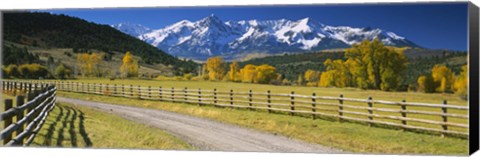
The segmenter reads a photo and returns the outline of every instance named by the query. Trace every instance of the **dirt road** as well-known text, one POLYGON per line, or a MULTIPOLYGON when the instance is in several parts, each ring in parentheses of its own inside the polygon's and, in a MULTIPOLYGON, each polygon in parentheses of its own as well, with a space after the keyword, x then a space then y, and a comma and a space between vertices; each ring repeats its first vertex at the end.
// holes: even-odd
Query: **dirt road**
POLYGON ((271 152, 308 152, 331 153, 341 153, 340 150, 292 139, 286 137, 263 132, 251 129, 223 123, 207 119, 190 116, 166 111, 151 109, 118 105, 103 103, 61 97, 57 97, 57 101, 70 103, 94 108, 105 112, 112 113, 133 121, 160 128, 186 141, 201 150, 218 151, 238 151, 271 152))

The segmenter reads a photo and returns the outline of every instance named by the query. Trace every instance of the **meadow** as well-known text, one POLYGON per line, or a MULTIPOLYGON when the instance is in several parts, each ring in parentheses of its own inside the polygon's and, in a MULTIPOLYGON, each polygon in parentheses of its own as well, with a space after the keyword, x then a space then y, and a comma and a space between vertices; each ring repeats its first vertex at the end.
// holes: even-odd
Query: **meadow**
MULTIPOLYGON (((65 80, 68 82, 90 83, 103 84, 103 85, 108 84, 113 85, 113 84, 129 86, 129 85, 146 87, 149 86, 155 87, 170 88, 174 87, 180 89, 188 88, 189 89, 196 89, 200 88, 203 90, 211 90, 216 89, 220 91, 226 91, 233 90, 236 92, 247 92, 251 90, 254 92, 266 92, 269 90, 273 93, 289 93, 293 90, 296 94, 307 95, 314 93, 318 96, 338 96, 341 94, 348 98, 366 99, 371 96, 373 98, 378 100, 399 101, 405 100, 409 102, 416 102, 442 104, 443 100, 447 100, 449 104, 461 105, 462 106, 467 106, 467 101, 461 99, 454 94, 429 93, 413 92, 387 92, 375 90, 364 90, 356 88, 335 88, 317 87, 295 86, 279 86, 264 84, 258 84, 212 81, 176 81, 170 80, 166 81, 160 80, 132 79, 118 79, 112 80, 104 78, 95 78, 91 79, 65 80)), ((47 81, 62 81, 60 80, 44 80, 47 81)))
MULTIPOLYGON (((133 122, 112 114, 108 114, 89 108, 67 103, 57 103, 55 107, 50 113, 39 132, 30 146, 39 147, 54 147, 107 148, 126 148, 149 149, 178 150, 195 150, 195 148, 187 143, 159 129, 151 127, 146 125, 133 122), (137 133, 142 132, 142 134, 137 133)), ((9 94, 2 94, 2 104, 5 99, 12 99, 15 105, 15 97, 9 94)), ((2 122, 0 129, 4 128, 2 122)), ((14 116, 13 122, 17 121, 14 116)), ((5 110, 2 107, 1 111, 5 110)))
MULTIPOLYGON (((134 99, 65 92, 59 92, 60 96, 70 97, 95 101, 106 102, 124 105, 130 105, 177 112, 217 120, 224 122, 231 123, 304 140, 311 142, 339 148, 347 151, 369 153, 394 153, 437 154, 466 154, 468 146, 468 140, 462 138, 448 137, 441 137, 437 135, 410 132, 400 130, 371 127, 356 123, 340 123, 335 121, 323 120, 313 120, 309 118, 293 116, 288 116, 284 114, 269 114, 265 112, 252 112, 247 110, 239 109, 221 108, 209 106, 204 106, 200 107, 183 103, 176 103, 134 99)), ((410 102, 419 102, 440 104, 445 99, 449 104, 462 105, 466 105, 467 101, 463 100, 452 94, 429 94, 410 92, 388 92, 369 90, 362 90, 350 88, 330 88, 287 86, 280 86, 223 82, 197 81, 182 81, 132 80, 85 79, 71 81, 74 82, 113 84, 129 86, 130 84, 136 86, 147 86, 169 88, 173 87, 178 88, 198 89, 199 88, 210 90, 216 88, 220 91, 226 91, 230 90, 247 92, 250 89, 255 92, 263 92, 269 90, 276 93, 288 93, 292 90, 299 94, 310 95, 313 91, 319 96, 338 96, 342 93, 344 97, 365 99, 370 96, 377 100, 381 100, 400 101, 404 99, 410 102)), ((460 122, 466 122, 466 120, 456 120, 460 122)), ((432 117, 432 119, 437 119, 441 117, 432 117)))
POLYGON ((33 142, 31 146, 42 147, 79 147, 102 148, 126 148, 149 149, 178 150, 191 150, 196 149, 183 141, 159 129, 136 123, 112 114, 106 114, 87 107, 83 107, 72 104, 64 103, 57 103, 54 109, 47 118, 46 122, 33 142))

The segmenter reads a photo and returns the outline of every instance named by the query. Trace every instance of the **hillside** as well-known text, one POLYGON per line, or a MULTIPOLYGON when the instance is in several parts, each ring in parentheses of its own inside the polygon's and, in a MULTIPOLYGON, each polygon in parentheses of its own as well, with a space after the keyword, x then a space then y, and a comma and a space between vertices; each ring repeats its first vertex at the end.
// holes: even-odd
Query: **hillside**
POLYGON ((197 65, 191 61, 184 61, 176 58, 140 40, 123 33, 107 25, 102 25, 90 22, 77 18, 64 15, 55 15, 47 13, 11 12, 3 13, 4 35, 5 41, 32 47, 48 49, 54 48, 61 49, 70 49, 74 52, 100 51, 112 55, 116 53, 123 53, 129 51, 140 59, 140 63, 148 65, 161 64, 170 67, 171 70, 185 73, 194 72, 197 65))

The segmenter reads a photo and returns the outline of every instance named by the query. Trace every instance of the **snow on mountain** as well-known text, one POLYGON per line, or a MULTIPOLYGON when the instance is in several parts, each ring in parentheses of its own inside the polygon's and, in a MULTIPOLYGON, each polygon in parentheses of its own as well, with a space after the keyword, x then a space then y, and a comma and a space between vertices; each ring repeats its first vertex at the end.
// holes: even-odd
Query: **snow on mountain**
POLYGON ((385 45, 400 46, 420 47, 419 46, 403 37, 391 32, 377 28, 373 29, 368 27, 364 28, 357 28, 346 26, 333 26, 325 25, 310 18, 305 18, 294 21, 285 19, 273 20, 254 20, 230 21, 224 22, 213 14, 198 21, 192 22, 187 20, 183 20, 161 29, 151 30, 140 25, 124 24, 120 24, 112 27, 138 38, 171 54, 176 56, 202 60, 212 56, 221 55, 228 57, 232 57, 239 54, 259 52, 268 53, 301 52, 327 49, 346 48, 358 43, 365 39, 372 40, 376 38, 380 39, 385 45))
POLYGON ((112 25, 110 26, 120 31, 135 37, 139 37, 139 36, 149 32, 151 31, 151 29, 143 26, 139 24, 123 23, 118 23, 120 24, 112 25))

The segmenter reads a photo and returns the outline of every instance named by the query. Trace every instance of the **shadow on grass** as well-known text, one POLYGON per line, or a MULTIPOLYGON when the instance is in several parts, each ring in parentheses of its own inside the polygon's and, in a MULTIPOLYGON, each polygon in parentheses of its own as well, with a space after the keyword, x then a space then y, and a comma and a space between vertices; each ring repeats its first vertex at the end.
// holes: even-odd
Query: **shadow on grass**
POLYGON ((59 114, 53 119, 52 119, 50 124, 48 128, 41 128, 46 129, 45 134, 38 134, 44 137, 42 141, 34 143, 43 146, 50 146, 63 147, 65 146, 78 147, 79 142, 84 142, 84 147, 91 147, 93 144, 86 131, 84 126, 84 122, 85 118, 83 112, 77 109, 67 106, 58 105, 55 107, 59 109, 59 114), (80 135, 83 141, 78 141, 77 134, 81 134, 80 135), (58 125, 59 122, 62 125, 58 125), (68 134, 66 132, 68 128, 68 134))
POLYGON ((88 134, 85 130, 84 125, 84 113, 82 111, 78 111, 80 112, 79 120, 80 118, 79 125, 80 133, 85 142, 86 146, 87 147, 91 147, 93 144, 88 136, 88 134))

